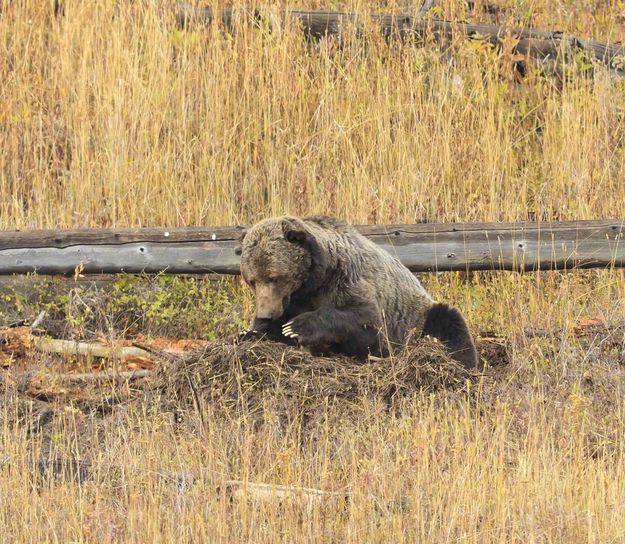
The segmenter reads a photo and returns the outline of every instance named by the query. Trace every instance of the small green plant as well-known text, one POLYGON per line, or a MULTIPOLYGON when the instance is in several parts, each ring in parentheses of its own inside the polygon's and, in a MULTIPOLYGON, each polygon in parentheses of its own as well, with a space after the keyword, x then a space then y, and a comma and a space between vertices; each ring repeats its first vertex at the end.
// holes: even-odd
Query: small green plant
POLYGON ((127 337, 139 334, 211 339, 218 335, 224 335, 242 328, 242 293, 237 280, 223 278, 219 280, 197 277, 162 274, 157 276, 137 275, 122 275, 109 282, 82 280, 78 282, 67 280, 62 281, 33 277, 14 280, 13 288, 0 293, 0 318, 7 324, 19 321, 31 322, 42 310, 46 312, 45 326, 49 333, 58 337, 127 337))

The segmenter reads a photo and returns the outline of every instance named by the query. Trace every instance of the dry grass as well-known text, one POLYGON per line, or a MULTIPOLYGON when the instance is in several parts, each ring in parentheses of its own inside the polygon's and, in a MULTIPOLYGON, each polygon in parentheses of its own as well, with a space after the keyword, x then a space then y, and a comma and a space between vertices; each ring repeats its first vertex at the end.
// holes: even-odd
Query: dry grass
POLYGON ((348 359, 315 359, 297 351, 268 345, 220 346, 164 370, 148 393, 117 384, 82 388, 77 395, 42 403, 17 393, 18 377, 4 372, 0 398, 0 524, 4 541, 96 541, 100 542, 193 541, 286 541, 561 542, 619 542, 625 533, 624 501, 625 363, 623 278, 621 274, 549 275, 542 277, 507 275, 474 278, 473 283, 431 282, 432 288, 461 304, 465 296, 473 303, 465 305, 478 331, 482 322, 509 336, 511 361, 474 378, 459 374, 434 352, 413 352, 416 357, 350 368, 348 359), (318 503, 300 499, 259 503, 248 496, 233 498, 221 491, 224 482, 233 479, 257 483, 305 486, 339 493, 318 503), (578 328, 580 319, 590 316, 599 318, 595 327, 578 328), (399 386, 400 395, 388 396, 389 387, 399 386), (441 387, 440 376, 455 387, 441 387))
MULTIPOLYGON (((231 383, 226 376, 212 375, 217 391, 207 392, 208 376, 197 371, 198 359, 163 378, 145 400, 125 401, 124 387, 115 392, 122 400, 113 406, 95 402, 57 403, 52 421, 39 430, 32 430, 50 405, 17 398, 14 388, 7 382, 2 409, 3 456, 0 460, 0 494, 13 500, 3 502, 0 518, 6 541, 222 541, 294 541, 561 542, 620 542, 623 532, 622 488, 625 483, 623 436, 625 412, 621 400, 625 380, 623 353, 614 345, 604 345, 601 358, 586 359, 598 338, 606 344, 605 334, 567 350, 568 366, 542 362, 535 346, 517 346, 518 358, 505 368, 494 369, 455 390, 415 391, 389 405, 373 384, 356 395, 338 381, 332 381, 327 360, 315 360, 288 349, 282 355, 272 346, 257 347, 258 367, 249 351, 241 348, 240 369, 221 363, 223 373, 239 381, 240 392, 220 388, 231 383), (338 494, 313 503, 304 499, 256 502, 248 494, 236 499, 218 491, 232 478, 251 482, 312 487, 338 494), (302 374, 319 371, 319 381, 299 378, 313 387, 302 391, 285 371, 300 364, 302 374), (193 401, 185 377, 190 375, 202 401, 213 399, 199 408, 193 401), (314 422, 303 421, 312 401, 325 401, 314 422), (159 394, 180 402, 162 404, 159 394), (268 387, 264 391, 252 380, 260 378, 268 387), (315 397, 331 382, 327 397, 315 397), (248 394, 264 404, 249 403, 248 394)), ((349 369, 342 360, 337 362, 338 373, 348 381, 367 371, 349 369)), ((221 351, 228 358, 232 348, 215 346, 204 362, 221 351)), ((449 367, 425 372, 426 379, 449 372, 449 367)), ((107 386, 96 394, 111 396, 107 386)), ((394 362, 401 369, 407 361, 394 362)))
MULTIPOLYGON (((11 2, 0 14, 0 128, 0 225, 4 227, 117 226, 229 224, 279 212, 337 214, 355 223, 430 220, 509 220, 539 217, 576 219, 623 215, 625 162, 623 151, 625 95, 623 81, 574 77, 560 90, 553 80, 532 72, 523 86, 512 85, 504 68, 507 62, 480 45, 456 43, 451 56, 431 48, 388 47, 373 36, 339 49, 331 42, 307 46, 295 27, 272 33, 245 26, 234 37, 217 30, 182 33, 174 28, 169 2, 92 2, 67 0, 64 18, 52 16, 52 2, 11 2)), ((510 20, 531 14, 539 24, 623 40, 623 9, 618 2, 594 2, 602 8, 592 14, 588 3, 531 2, 512 12, 510 20)), ((385 7, 360 4, 355 9, 385 7)))
MULTIPOLYGON (((355 223, 419 221, 605 218, 625 215, 625 84, 599 72, 594 81, 574 74, 561 84, 531 69, 522 85, 512 83, 505 58, 461 39, 444 55, 434 47, 387 46, 373 35, 339 49, 331 41, 307 46, 293 27, 274 33, 245 26, 233 37, 216 29, 176 31, 168 2, 65 1, 65 16, 53 16, 53 1, 20 0, 0 6, 0 228, 230 224, 280 212, 337 214, 355 223)), ((356 414, 346 418, 331 409, 312 427, 284 424, 279 385, 263 406, 262 425, 235 405, 228 417, 205 401, 202 412, 184 406, 182 422, 155 403, 59 402, 43 431, 32 427, 33 413, 45 414, 46 405, 19 396, 8 373, 0 391, 0 541, 113 542, 179 541, 618 542, 625 538, 625 499, 623 338, 604 328, 580 338, 578 320, 592 317, 613 328, 624 323, 625 284, 621 271, 585 273, 438 275, 423 278, 433 294, 462 308, 474 330, 493 330, 511 339, 511 364, 459 390, 421 391, 395 411, 369 395, 358 395, 356 414), (226 478, 350 492, 349 504, 316 505, 234 502, 214 490, 226 478), (54 463, 38 468, 40 456, 70 463, 84 462, 89 478, 80 483, 64 477, 54 463), (194 478, 164 479, 162 471, 194 478)), ((536 1, 507 3, 506 21, 533 24, 598 38, 625 39, 622 1, 536 1)), ((300 8, 396 9, 396 3, 306 3, 300 8)), ((78 324, 86 335, 111 328, 85 319, 78 324)), ((187 336, 210 334, 194 313, 187 336)), ((442 2, 441 15, 463 17, 457 2, 442 2)), ((90 393, 109 398, 129 392, 110 386, 90 393)), ((172 298, 180 313, 184 314, 191 298, 172 298)), ((302 402, 323 401, 323 388, 310 398, 300 391, 302 402)), ((297 423, 301 401, 287 409, 297 423)))

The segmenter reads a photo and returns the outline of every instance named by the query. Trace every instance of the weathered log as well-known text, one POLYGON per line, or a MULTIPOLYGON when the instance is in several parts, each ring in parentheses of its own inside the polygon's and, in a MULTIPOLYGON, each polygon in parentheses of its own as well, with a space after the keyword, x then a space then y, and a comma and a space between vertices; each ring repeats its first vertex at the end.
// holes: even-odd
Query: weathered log
POLYGON ((120 380, 127 381, 145 378, 152 375, 153 371, 146 369, 140 369, 142 370, 122 371, 107 371, 76 373, 62 373, 53 375, 55 379, 62 383, 96 382, 101 381, 113 381, 120 380))
POLYGON ((118 359, 129 362, 139 362, 150 366, 152 365, 151 354, 147 351, 138 347, 128 346, 108 346, 100 344, 47 338, 33 336, 31 340, 31 344, 36 350, 47 353, 53 353, 70 355, 75 356, 87 356, 99 358, 114 359, 118 359))
MULTIPOLYGON (((340 34, 346 27, 361 28, 370 20, 385 38, 422 40, 430 36, 444 43, 450 43, 456 35, 490 42, 493 46, 500 47, 505 39, 513 38, 519 41, 511 50, 514 54, 541 60, 573 59, 576 53, 583 52, 591 60, 609 67, 616 74, 625 76, 625 46, 568 36, 561 32, 555 31, 447 21, 410 15, 394 14, 362 14, 328 11, 287 10, 281 17, 281 23, 296 20, 306 35, 315 38, 340 34)), ((220 10, 216 15, 211 8, 196 8, 184 3, 179 3, 176 12, 178 24, 183 27, 194 21, 208 23, 217 20, 229 31, 233 31, 241 20, 273 20, 266 10, 228 7, 220 10)))
MULTIPOLYGON (((474 223, 360 226, 359 231, 399 259, 414 272, 489 270, 531 271, 582 268, 625 267, 625 220, 604 220, 570 222, 474 223)), ((196 228, 108 229, 21 231, 0 231, 0 275, 27 273, 73 275, 78 267, 82 274, 121 273, 205 273, 238 274, 240 259, 235 253, 242 227, 196 228)))
POLYGON ((294 485, 287 485, 260 483, 238 480, 227 480, 218 486, 217 491, 218 494, 224 493, 231 499, 243 500, 247 499, 260 502, 282 502, 296 500, 311 503, 322 503, 331 500, 340 500, 348 503, 351 494, 348 492, 341 492, 331 491, 294 485))
POLYGON ((92 342, 81 342, 41 337, 34 334, 31 326, 16 327, 0 329, 0 366, 10 366, 17 359, 24 356, 29 350, 34 349, 40 352, 62 354, 73 356, 85 356, 97 358, 115 359, 136 365, 145 368, 149 368, 153 366, 152 354, 148 350, 133 346, 109 346, 92 342))

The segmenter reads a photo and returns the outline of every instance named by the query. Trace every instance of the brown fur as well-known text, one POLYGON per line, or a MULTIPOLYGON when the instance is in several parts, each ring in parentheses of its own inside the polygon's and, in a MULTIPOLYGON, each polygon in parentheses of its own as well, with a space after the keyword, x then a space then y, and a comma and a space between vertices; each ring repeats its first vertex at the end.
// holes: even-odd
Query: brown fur
MULTIPOLYGON (((396 259, 348 225, 334 218, 316 217, 301 219, 290 217, 278 217, 258 222, 243 236, 241 268, 244 280, 254 289, 256 296, 256 317, 252 329, 276 340, 291 343, 295 340, 315 352, 331 351, 365 358, 369 354, 385 356, 402 348, 409 330, 422 331, 429 311, 435 304, 415 276, 396 259)), ((453 345, 474 346, 470 336, 450 321, 450 331, 460 331, 461 338, 455 339, 453 345)), ((441 315, 436 330, 445 332, 445 316, 441 315)), ((471 366, 465 357, 464 364, 471 366)))

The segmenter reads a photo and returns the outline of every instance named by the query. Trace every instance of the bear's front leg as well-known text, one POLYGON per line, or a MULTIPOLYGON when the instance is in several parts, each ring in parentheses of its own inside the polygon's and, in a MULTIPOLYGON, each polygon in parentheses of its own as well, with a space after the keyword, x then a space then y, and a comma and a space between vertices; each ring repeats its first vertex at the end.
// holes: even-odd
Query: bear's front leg
POLYGON ((301 345, 314 349, 323 350, 328 348, 340 353, 365 359, 369 353, 385 355, 384 351, 380 347, 380 340, 378 328, 367 323, 366 317, 352 310, 323 307, 317 310, 300 314, 282 326, 282 333, 285 337, 295 339, 301 345))

